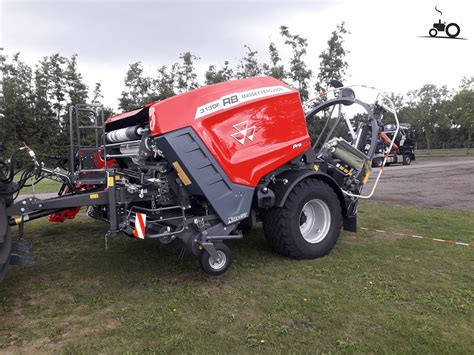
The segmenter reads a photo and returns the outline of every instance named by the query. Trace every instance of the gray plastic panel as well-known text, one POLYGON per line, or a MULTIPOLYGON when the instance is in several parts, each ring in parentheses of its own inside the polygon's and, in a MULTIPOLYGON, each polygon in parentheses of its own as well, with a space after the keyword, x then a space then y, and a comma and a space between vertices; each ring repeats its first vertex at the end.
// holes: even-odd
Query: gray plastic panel
POLYGON ((185 172, 191 180, 191 184, 187 186, 189 193, 206 197, 218 215, 226 225, 239 221, 248 217, 252 202, 254 192, 254 188, 233 183, 228 177, 207 148, 191 127, 188 127, 162 135, 156 138, 157 144, 159 148, 170 162, 178 161, 185 172))

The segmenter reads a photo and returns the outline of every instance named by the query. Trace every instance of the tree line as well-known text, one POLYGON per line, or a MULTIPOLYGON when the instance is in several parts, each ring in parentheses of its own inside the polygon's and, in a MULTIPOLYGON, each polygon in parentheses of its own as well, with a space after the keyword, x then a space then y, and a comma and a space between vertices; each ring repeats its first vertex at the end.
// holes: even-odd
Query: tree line
MULTIPOLYGON (((315 60, 319 62, 318 74, 314 73, 308 66, 307 39, 290 31, 289 27, 281 26, 280 31, 284 45, 290 49, 291 56, 285 63, 275 42, 270 42, 268 46, 268 60, 264 62, 259 60, 258 52, 249 45, 244 45, 245 54, 234 67, 228 60, 220 65, 209 65, 202 81, 198 77, 194 65, 200 58, 188 51, 181 54, 175 64, 159 66, 153 76, 146 75, 141 62, 131 63, 124 76, 124 88, 118 100, 119 111, 127 111, 157 100, 161 100, 198 87, 240 78, 268 75, 283 81, 298 89, 303 102, 307 102, 311 94, 325 92, 331 79, 345 80, 349 66, 346 57, 348 52, 344 47, 345 36, 351 34, 341 22, 331 34, 326 48, 315 60)), ((77 67, 78 56, 65 57, 59 54, 44 57, 34 66, 27 65, 18 53, 11 56, 0 56, 1 70, 3 77, 3 97, 0 102, 0 138, 9 153, 24 140, 42 154, 64 154, 69 141, 68 126, 68 106, 86 102, 101 103, 103 96, 100 81, 89 89, 77 67)), ((418 148, 444 148, 471 147, 474 122, 472 105, 474 93, 473 88, 474 77, 465 77, 457 88, 449 90, 446 86, 438 87, 432 84, 426 84, 419 89, 410 91, 405 94, 391 94, 398 110, 401 121, 411 123, 415 130, 418 148)), ((308 123, 310 133, 318 131, 316 126, 322 123, 313 120, 308 123)), ((105 117, 114 113, 112 109, 105 107, 105 117)))

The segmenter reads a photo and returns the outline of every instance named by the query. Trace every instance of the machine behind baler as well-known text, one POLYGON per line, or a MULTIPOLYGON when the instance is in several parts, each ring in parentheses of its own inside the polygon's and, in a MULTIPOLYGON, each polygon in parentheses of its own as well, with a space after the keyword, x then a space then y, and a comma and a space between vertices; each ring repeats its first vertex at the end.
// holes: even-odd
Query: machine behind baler
POLYGON ((416 159, 415 152, 415 136, 414 131, 409 123, 400 123, 398 128, 395 124, 385 124, 379 135, 380 140, 379 141, 371 164, 375 167, 381 167, 385 159, 385 165, 400 163, 404 165, 410 165, 412 161, 416 159), (395 133, 397 129, 397 135, 395 133))
POLYGON ((110 226, 106 238, 123 233, 134 238, 156 240, 164 244, 173 244, 198 257, 202 269, 208 274, 217 275, 224 273, 232 263, 232 255, 224 241, 239 238, 258 221, 262 221, 265 237, 274 250, 283 255, 299 259, 313 259, 327 254, 337 241, 341 228, 355 232, 358 200, 369 174, 383 115, 389 109, 382 99, 370 105, 357 99, 352 89, 335 83, 334 98, 321 103, 305 113, 297 90, 269 76, 231 81, 200 88, 135 110, 110 117, 104 122, 101 107, 92 105, 77 105, 70 108, 70 155, 63 160, 69 168, 47 168, 26 144, 15 153, 10 160, 0 160, 0 281, 4 278, 9 263, 23 264, 28 253, 28 244, 23 241, 24 223, 46 216, 55 223, 70 219, 85 205, 90 217, 106 221, 110 226), (63 184, 56 198, 40 199, 35 196, 19 200, 14 198, 31 178, 37 181, 45 178, 59 180, 63 184), (331 121, 319 148, 311 144, 305 121, 313 119, 318 115, 324 115, 331 121), (354 128, 341 112, 342 108, 356 104, 367 113, 354 128), (333 136, 334 127, 345 120, 351 135, 349 140, 333 136), (32 164, 17 170, 17 156, 21 151, 28 152, 32 164), (11 228, 19 226, 19 237, 13 242, 11 228))

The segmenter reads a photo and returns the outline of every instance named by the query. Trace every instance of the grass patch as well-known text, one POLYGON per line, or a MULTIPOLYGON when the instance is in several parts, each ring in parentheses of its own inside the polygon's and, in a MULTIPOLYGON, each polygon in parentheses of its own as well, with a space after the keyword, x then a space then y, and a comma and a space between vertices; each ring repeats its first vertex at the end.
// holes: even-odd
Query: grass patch
MULTIPOLYGON (((0 352, 118 352, 129 351, 171 353, 264 352, 327 352, 470 353, 473 348, 473 265, 471 248, 424 241, 402 239, 364 232, 343 234, 331 255, 315 260, 297 261, 280 257, 266 246, 260 226, 242 240, 227 243, 234 252, 235 261, 230 271, 222 277, 211 278, 200 272, 197 260, 187 257, 179 261, 176 253, 155 243, 119 238, 109 241, 106 253, 102 237, 107 228, 104 224, 81 217, 63 224, 50 224, 45 220, 28 223, 26 230, 27 238, 35 242, 37 253, 42 259, 41 265, 33 269, 13 268, 0 290, 0 352)), ((474 213, 408 208, 383 204, 363 203, 360 209, 360 225, 471 242, 474 238, 474 213)))
POLYGON ((467 150, 467 149, 434 149, 430 151, 428 150, 416 150, 414 154, 418 157, 452 157, 473 156, 474 154, 474 149, 467 150))
MULTIPOLYGON (((61 186, 61 183, 59 182, 48 179, 43 179, 35 185, 35 192, 38 193, 54 193, 58 192, 61 186)), ((31 194, 33 191, 32 187, 26 187, 21 190, 22 195, 23 194, 31 194)), ((27 184, 31 184, 31 180, 30 178, 27 184)))

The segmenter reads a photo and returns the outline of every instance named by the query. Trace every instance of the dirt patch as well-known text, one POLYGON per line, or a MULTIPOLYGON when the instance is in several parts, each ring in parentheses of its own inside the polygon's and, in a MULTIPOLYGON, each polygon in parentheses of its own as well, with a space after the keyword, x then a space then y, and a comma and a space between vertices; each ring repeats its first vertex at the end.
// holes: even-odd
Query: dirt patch
MULTIPOLYGON (((444 208, 458 210, 474 211, 474 157, 420 157, 409 166, 392 165, 385 168, 373 198, 378 201, 393 202, 403 205, 444 208)), ((379 170, 375 168, 364 193, 367 194, 370 190, 379 170)))

